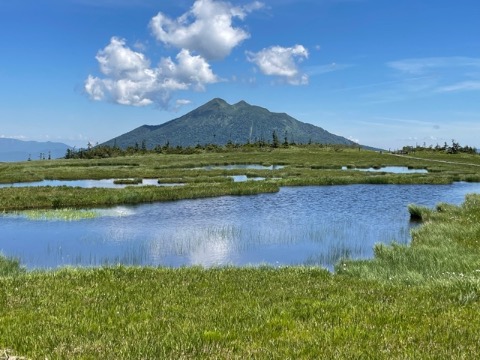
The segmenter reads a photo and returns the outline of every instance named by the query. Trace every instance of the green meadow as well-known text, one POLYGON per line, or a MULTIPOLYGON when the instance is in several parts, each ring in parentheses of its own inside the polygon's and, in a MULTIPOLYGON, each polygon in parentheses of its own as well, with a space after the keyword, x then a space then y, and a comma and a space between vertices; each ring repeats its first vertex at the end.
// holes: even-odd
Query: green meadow
MULTIPOLYGON (((16 357, 31 359, 258 359, 479 359, 480 299, 480 194, 471 194, 460 207, 442 203, 431 209, 409 205, 412 218, 421 224, 413 230, 411 245, 376 245, 374 259, 361 261, 341 260, 332 273, 317 267, 226 267, 205 269, 200 267, 170 268, 136 267, 66 268, 49 271, 26 271, 18 260, 0 255, 0 360, 16 357)), ((157 179, 161 182, 185 184, 179 187, 129 186, 123 189, 88 189, 63 187, 19 188, 0 188, 0 211, 18 213, 28 209, 34 217, 62 210, 67 214, 112 205, 228 195, 242 195, 277 191, 282 186, 326 185, 359 183, 374 184, 446 184, 457 181, 480 182, 480 155, 416 152, 408 157, 355 149, 310 146, 256 151, 203 152, 187 155, 150 154, 103 159, 39 161, 0 164, 0 183, 62 179, 157 179), (341 170, 345 166, 352 168, 399 166, 428 170, 427 174, 397 174, 341 170), (194 168, 216 164, 257 164, 286 166, 278 170, 202 170, 194 168), (233 183, 231 176, 265 177, 264 181, 233 183)))

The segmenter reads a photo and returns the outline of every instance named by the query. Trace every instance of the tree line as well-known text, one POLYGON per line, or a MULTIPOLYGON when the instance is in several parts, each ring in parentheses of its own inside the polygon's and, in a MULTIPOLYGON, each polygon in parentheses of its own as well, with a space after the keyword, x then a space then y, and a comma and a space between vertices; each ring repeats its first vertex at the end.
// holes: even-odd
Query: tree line
POLYGON ((282 142, 275 131, 273 131, 271 141, 262 139, 242 144, 234 143, 230 140, 224 145, 209 143, 203 145, 199 143, 194 146, 171 146, 168 141, 162 145, 157 145, 152 148, 148 148, 145 139, 140 143, 136 142, 133 146, 122 148, 117 145, 115 140, 113 146, 105 145, 93 145, 89 142, 86 148, 72 149, 68 149, 65 156, 66 159, 83 159, 104 158, 133 155, 138 154, 192 154, 204 152, 226 152, 234 150, 245 151, 259 149, 270 149, 287 148, 291 146, 304 146, 331 147, 334 151, 339 151, 345 148, 350 148, 361 149, 358 144, 351 145, 337 144, 328 144, 314 143, 310 141, 306 144, 298 144, 293 141, 289 141, 286 133, 282 142))
POLYGON ((477 154, 477 148, 466 145, 461 147, 460 143, 452 139, 451 145, 448 145, 446 141, 443 145, 436 144, 435 146, 431 145, 427 146, 424 142, 423 146, 417 144, 416 146, 405 146, 398 152, 406 154, 411 153, 418 151, 427 151, 442 152, 450 154, 464 153, 469 154, 477 154))

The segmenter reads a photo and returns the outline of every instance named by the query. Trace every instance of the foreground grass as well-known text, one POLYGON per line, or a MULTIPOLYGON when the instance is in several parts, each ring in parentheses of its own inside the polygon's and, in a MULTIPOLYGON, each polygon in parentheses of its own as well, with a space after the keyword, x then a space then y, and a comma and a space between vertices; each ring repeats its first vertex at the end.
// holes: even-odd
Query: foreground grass
POLYGON ((322 270, 313 268, 255 269, 230 268, 206 270, 196 268, 170 269, 111 268, 84 270, 67 270, 1 278, 0 347, 15 349, 15 353, 34 358, 64 359, 99 358, 105 359, 154 358, 372 358, 464 358, 478 358, 479 303, 475 300, 466 301, 459 295, 465 286, 461 284, 413 287, 403 284, 387 285, 376 282, 331 275, 322 270))
POLYGON ((4 259, 0 261, 0 349, 11 349, 16 354, 32 358, 67 359, 95 359, 166 358, 175 359, 218 358, 238 359, 249 358, 286 358, 417 359, 449 359, 480 358, 478 331, 480 326, 480 195, 470 195, 461 207, 439 204, 437 211, 417 210, 426 223, 414 231, 412 246, 377 246, 375 259, 368 261, 342 261, 334 275, 316 267, 256 268, 182 268, 178 269, 118 267, 87 269, 63 269, 55 271, 24 273, 17 262, 4 259))

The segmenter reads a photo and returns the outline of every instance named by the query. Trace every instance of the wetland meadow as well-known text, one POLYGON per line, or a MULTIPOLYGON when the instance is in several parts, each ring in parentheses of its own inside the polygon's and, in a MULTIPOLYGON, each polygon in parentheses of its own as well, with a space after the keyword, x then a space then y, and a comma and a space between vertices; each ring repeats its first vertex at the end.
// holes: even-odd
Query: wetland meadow
POLYGON ((148 359, 341 358, 369 359, 444 358, 478 358, 480 354, 478 339, 480 300, 480 156, 423 151, 407 156, 356 149, 312 145, 273 149, 238 149, 190 154, 140 154, 112 158, 32 161, 0 164, 0 360, 15 356, 32 359, 148 359))

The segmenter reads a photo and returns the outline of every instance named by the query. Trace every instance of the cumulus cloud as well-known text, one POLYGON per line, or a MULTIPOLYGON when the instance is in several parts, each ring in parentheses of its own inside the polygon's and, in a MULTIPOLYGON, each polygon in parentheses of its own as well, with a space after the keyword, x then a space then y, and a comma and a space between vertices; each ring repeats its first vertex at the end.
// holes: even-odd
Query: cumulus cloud
POLYGON ((218 79, 204 58, 198 55, 193 55, 187 50, 182 50, 176 57, 175 61, 170 58, 162 58, 157 67, 152 67, 149 60, 144 54, 134 51, 126 46, 125 40, 113 36, 109 44, 97 53, 96 58, 99 64, 100 70, 105 77, 101 78, 89 75, 85 83, 85 90, 91 99, 99 101, 105 100, 124 105, 141 106, 146 106, 154 103, 164 108, 168 107, 172 92, 191 89, 199 91, 203 90, 206 84, 215 83, 218 79))
POLYGON ((257 65, 261 72, 266 75, 273 76, 277 76, 285 80, 288 84, 295 85, 304 85, 308 84, 308 76, 299 70, 299 63, 308 58, 309 54, 307 49, 301 45, 296 45, 292 47, 273 46, 262 50, 256 53, 247 51, 247 60, 257 65))
POLYGON ((176 19, 172 19, 160 12, 150 21, 150 28, 153 34, 159 42, 182 49, 187 49, 192 52, 197 53, 207 60, 216 60, 224 58, 238 45, 250 36, 248 32, 243 29, 238 27, 234 27, 233 22, 234 19, 243 20, 248 13, 260 8, 264 5, 257 1, 242 7, 234 6, 227 2, 211 0, 196 0, 191 9, 186 13, 176 19))

